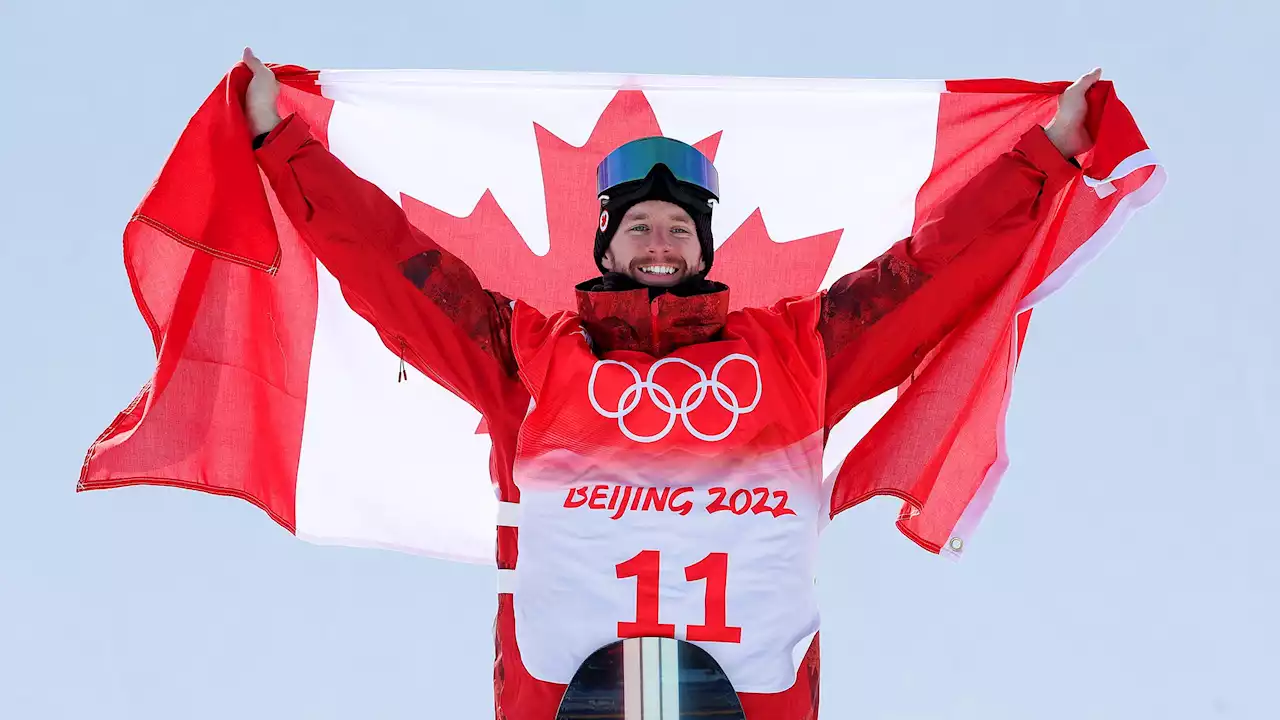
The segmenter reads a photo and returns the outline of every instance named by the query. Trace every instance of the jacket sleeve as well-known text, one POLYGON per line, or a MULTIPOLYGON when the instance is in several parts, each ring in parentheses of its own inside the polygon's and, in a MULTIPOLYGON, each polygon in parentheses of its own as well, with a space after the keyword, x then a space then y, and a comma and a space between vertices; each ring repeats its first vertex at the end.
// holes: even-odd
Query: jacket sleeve
POLYGON ((485 290, 467 266, 410 224, 402 209, 378 187, 356 175, 310 135, 310 129, 300 117, 291 114, 266 137, 255 152, 259 164, 275 192, 285 214, 318 259, 338 281, 350 306, 376 328, 385 343, 407 361, 485 414, 499 410, 518 382, 509 339, 511 306, 505 298, 485 290))
POLYGON ((1015 267, 1048 212, 1057 193, 1076 176, 1079 167, 1066 159, 1038 125, 1023 135, 1013 149, 1000 156, 932 212, 914 235, 902 240, 865 267, 841 278, 824 294, 819 329, 824 342, 828 366, 826 425, 829 429, 859 403, 901 384, 931 349, 980 301, 988 296, 1015 267))

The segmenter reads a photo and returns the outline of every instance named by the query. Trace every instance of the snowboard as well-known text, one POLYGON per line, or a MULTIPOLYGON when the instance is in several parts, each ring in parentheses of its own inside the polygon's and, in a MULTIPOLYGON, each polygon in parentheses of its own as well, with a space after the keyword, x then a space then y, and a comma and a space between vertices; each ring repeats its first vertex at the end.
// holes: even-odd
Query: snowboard
POLYGON ((573 677, 561 701, 556 720, 583 720, 609 718, 620 720, 685 720, 695 718, 710 718, 718 720, 746 720, 733 686, 717 662, 703 649, 690 643, 668 638, 632 638, 615 642, 598 649, 583 662, 573 677))

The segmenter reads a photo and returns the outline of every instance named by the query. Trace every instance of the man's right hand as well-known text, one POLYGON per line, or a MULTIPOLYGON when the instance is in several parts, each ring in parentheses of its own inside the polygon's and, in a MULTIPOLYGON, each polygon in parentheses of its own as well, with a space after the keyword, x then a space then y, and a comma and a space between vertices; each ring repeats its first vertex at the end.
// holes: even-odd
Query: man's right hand
POLYGON ((280 87, 272 71, 265 66, 253 53, 251 49, 246 47, 243 54, 243 60, 253 73, 253 77, 247 89, 245 100, 245 114, 253 137, 272 131, 282 120, 277 111, 277 103, 280 87))

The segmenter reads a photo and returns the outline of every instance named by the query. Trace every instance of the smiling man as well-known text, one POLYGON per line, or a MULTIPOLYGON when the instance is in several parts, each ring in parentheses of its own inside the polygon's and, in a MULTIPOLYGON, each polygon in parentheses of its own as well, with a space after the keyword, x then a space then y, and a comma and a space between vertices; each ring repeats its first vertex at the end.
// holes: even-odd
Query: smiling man
POLYGON ((594 250, 597 266, 606 274, 620 275, 645 286, 657 288, 672 288, 705 276, 714 254, 710 224, 712 209, 718 197, 718 173, 708 159, 693 147, 669 138, 654 137, 636 140, 619 147, 603 160, 597 172, 597 191, 602 205, 594 250))
POLYGON ((400 207, 378 187, 358 177, 314 139, 300 117, 277 115, 278 84, 272 72, 246 50, 245 60, 255 73, 244 102, 260 165, 298 234, 339 282, 353 307, 410 363, 483 413, 493 445, 490 467, 500 500, 519 507, 518 526, 498 530, 497 566, 513 579, 500 591, 496 634, 495 711, 505 720, 551 720, 576 668, 597 649, 629 637, 677 637, 703 646, 733 681, 748 720, 810 720, 817 715, 819 652, 815 580, 824 446, 829 430, 855 406, 901 384, 957 323, 999 287, 1023 254, 1060 191, 1081 177, 1071 158, 1089 149, 1085 93, 1101 73, 1089 73, 1064 92, 1053 122, 1031 130, 931 214, 915 233, 824 291, 780 300, 770 307, 729 311, 729 287, 708 279, 715 258, 711 218, 720 195, 719 176, 709 159, 687 144, 663 137, 634 140, 610 152, 596 171, 599 214, 593 251, 601 276, 577 284, 577 310, 550 314, 485 289, 470 268, 411 224, 400 207))
MULTIPOLYGON (((703 271, 705 267, 694 222, 686 210, 660 201, 644 201, 627 210, 599 261, 604 270, 623 274, 646 285, 657 287, 669 287, 703 271)), ((607 223, 607 214, 602 216, 607 223)))

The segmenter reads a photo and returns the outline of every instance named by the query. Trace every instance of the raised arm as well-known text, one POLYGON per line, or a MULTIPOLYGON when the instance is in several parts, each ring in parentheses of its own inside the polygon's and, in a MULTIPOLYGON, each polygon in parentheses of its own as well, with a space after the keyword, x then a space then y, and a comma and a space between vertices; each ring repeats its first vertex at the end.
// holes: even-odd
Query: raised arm
POLYGON ((828 360, 827 426, 831 427, 857 404, 899 385, 928 353, 975 304, 988 296, 1017 264, 1059 191, 1076 176, 1079 167, 1067 159, 1086 150, 1090 141, 1083 127, 1085 110, 1084 93, 1098 79, 1099 70, 1085 76, 1064 93, 1057 116, 1047 129, 1038 126, 1025 133, 1011 150, 997 158, 930 215, 915 234, 899 242, 869 265, 838 280, 825 295, 820 326, 828 360))
POLYGON ((282 119, 275 114, 275 76, 246 50, 246 60, 255 74, 246 98, 246 110, 255 139, 257 159, 290 222, 324 266, 337 279, 350 306, 376 328, 386 344, 413 365, 485 414, 511 409, 504 406, 517 402, 522 412, 528 398, 522 398, 509 342, 510 302, 484 289, 469 267, 410 224, 402 209, 378 187, 359 177, 312 137, 308 125, 295 115, 282 119))

